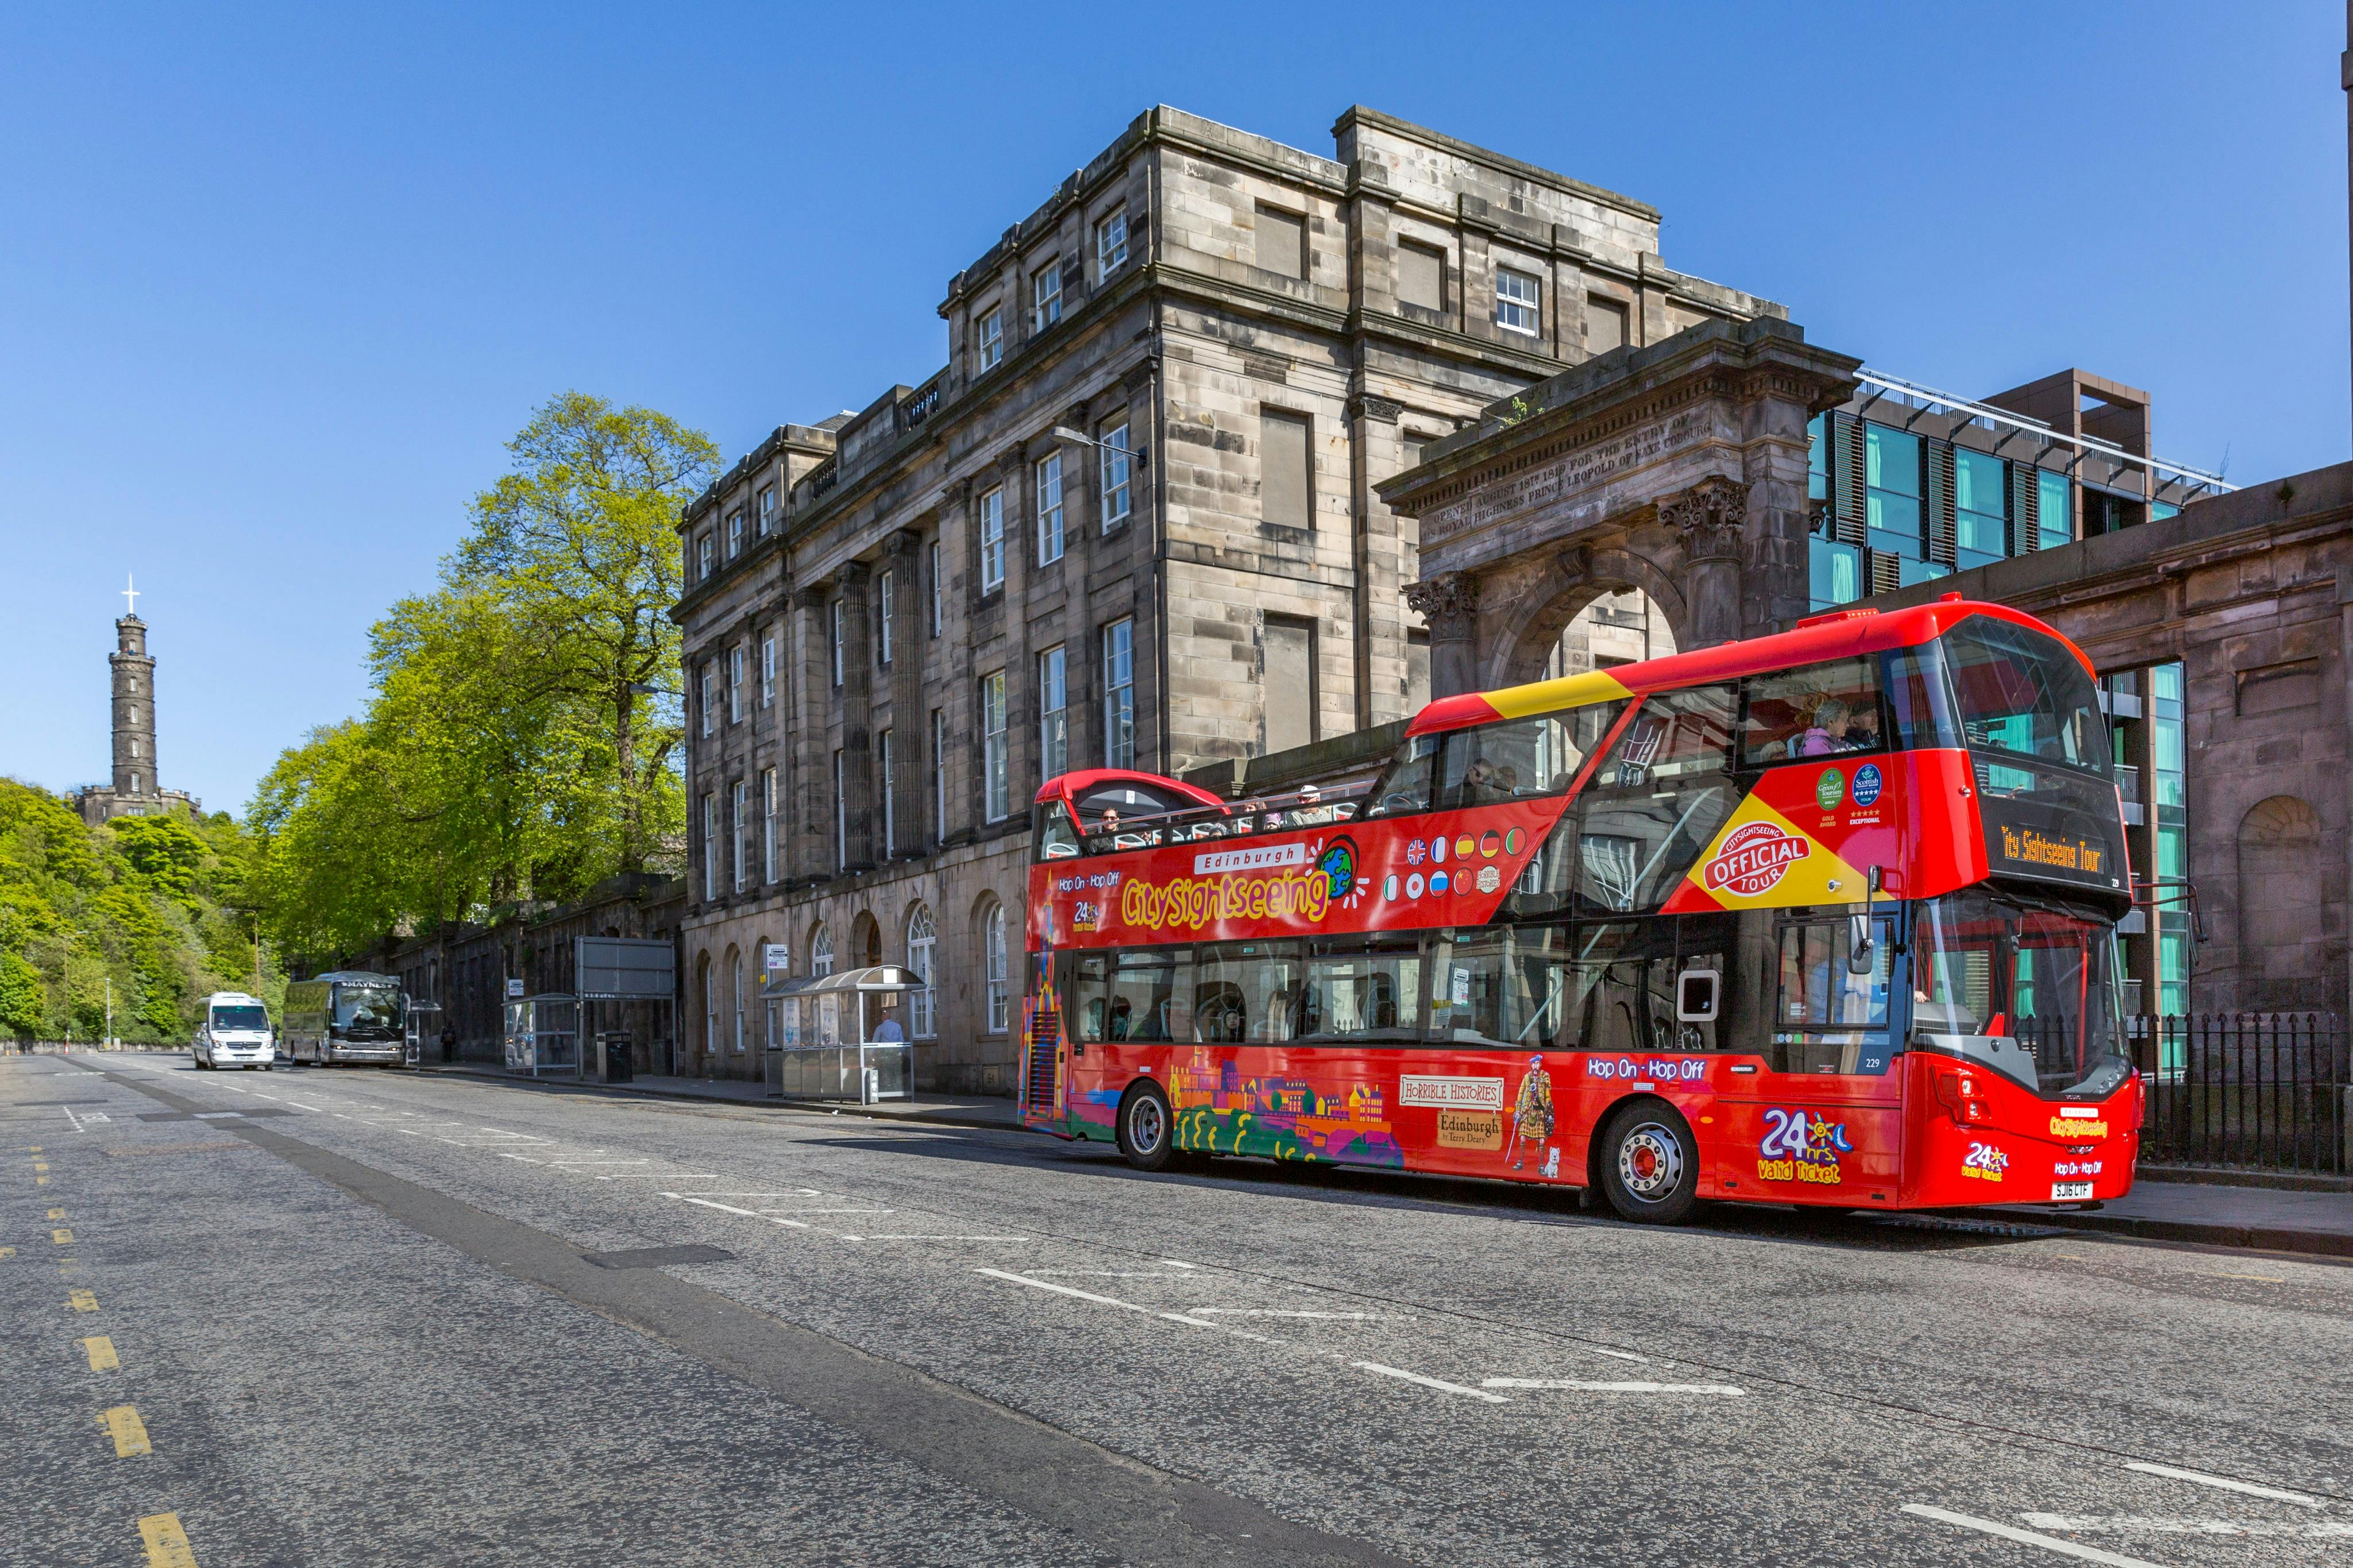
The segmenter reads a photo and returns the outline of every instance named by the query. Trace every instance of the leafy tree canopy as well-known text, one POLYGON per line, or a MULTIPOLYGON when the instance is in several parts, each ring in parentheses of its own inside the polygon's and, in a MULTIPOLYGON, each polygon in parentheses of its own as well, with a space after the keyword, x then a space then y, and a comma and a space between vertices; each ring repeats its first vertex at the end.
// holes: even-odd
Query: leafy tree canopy
POLYGON ((574 898, 614 872, 661 868, 684 834, 678 628, 668 617, 681 587, 677 514, 717 470, 716 446, 659 413, 569 392, 548 402, 509 446, 514 467, 473 501, 471 529, 443 564, 436 590, 393 605, 371 631, 371 700, 360 718, 321 729, 284 754, 259 788, 248 816, 264 846, 252 892, 273 935, 291 952, 322 960, 523 900, 574 898))

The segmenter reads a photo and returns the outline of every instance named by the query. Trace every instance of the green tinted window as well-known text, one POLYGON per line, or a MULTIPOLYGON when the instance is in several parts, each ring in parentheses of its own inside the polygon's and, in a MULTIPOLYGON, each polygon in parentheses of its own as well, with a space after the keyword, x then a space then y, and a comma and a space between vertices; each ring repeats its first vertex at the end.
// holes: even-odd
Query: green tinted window
POLYGON ((2073 536, 2073 520, 2070 483, 2063 475, 2039 470, 2037 474, 2039 524, 2042 546, 2047 548, 2072 542, 2073 536))

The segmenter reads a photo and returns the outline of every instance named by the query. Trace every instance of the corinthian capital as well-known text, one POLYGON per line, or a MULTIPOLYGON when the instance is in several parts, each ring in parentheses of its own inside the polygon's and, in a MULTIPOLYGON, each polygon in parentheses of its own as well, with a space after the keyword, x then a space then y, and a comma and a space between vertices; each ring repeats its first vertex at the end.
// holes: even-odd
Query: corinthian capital
POLYGON ((1747 510, 1748 486, 1721 476, 1706 478, 1685 491, 1658 502, 1659 519, 1681 535, 1686 554, 1692 560, 1738 558, 1747 510))
POLYGON ((1478 606, 1480 589, 1479 580, 1462 572, 1449 572, 1429 581, 1405 585, 1403 592, 1410 607, 1425 617, 1434 639, 1465 638, 1471 636, 1478 606))

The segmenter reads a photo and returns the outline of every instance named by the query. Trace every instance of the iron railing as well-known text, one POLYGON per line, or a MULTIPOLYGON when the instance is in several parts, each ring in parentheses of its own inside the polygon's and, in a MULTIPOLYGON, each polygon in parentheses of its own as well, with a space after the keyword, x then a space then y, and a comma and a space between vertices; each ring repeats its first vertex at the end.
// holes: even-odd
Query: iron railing
POLYGON ((2146 1016, 2131 1021, 2133 1060, 2145 1078, 2148 1099, 2139 1155, 2143 1162, 2326 1174, 2353 1173, 2353 1069, 2344 1019, 2317 1012, 2146 1016))

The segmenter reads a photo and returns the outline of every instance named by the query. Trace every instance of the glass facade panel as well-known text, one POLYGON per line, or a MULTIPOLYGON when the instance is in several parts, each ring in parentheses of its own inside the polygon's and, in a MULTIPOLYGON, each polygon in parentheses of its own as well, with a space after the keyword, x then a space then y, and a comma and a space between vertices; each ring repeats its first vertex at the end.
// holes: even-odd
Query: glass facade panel
POLYGON ((1998 458, 1965 448, 1955 447, 1955 471, 1957 531, 1959 563, 1965 568, 1986 564, 2009 554, 2007 464, 1998 458))
POLYGON ((1829 453, 1828 415, 1816 415, 1808 422, 1809 451, 1809 496, 1813 501, 1829 500, 1831 484, 1829 453))
POLYGON ((2072 485, 2064 476, 2045 470, 2037 470, 2039 529, 2042 547, 2045 549, 2072 542, 2073 538, 2072 485))
POLYGON ((1916 561, 1924 555, 1921 504, 1921 440, 1916 437, 1873 425, 1866 426, 1867 510, 1871 547, 1916 561))
POLYGON ((1819 613, 1853 601, 1861 596, 1861 554, 1858 547, 1815 535, 1810 541, 1810 608, 1819 613))

